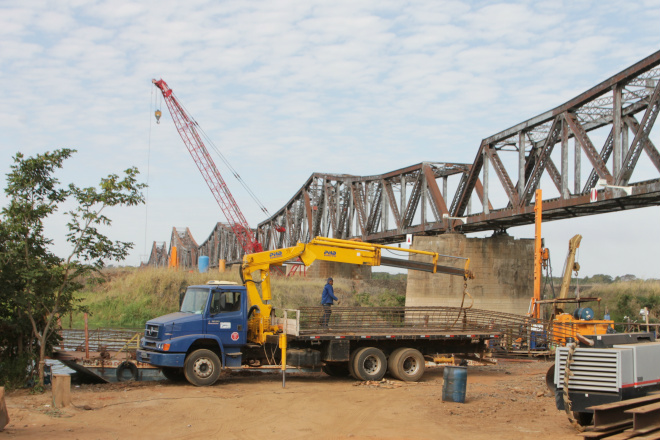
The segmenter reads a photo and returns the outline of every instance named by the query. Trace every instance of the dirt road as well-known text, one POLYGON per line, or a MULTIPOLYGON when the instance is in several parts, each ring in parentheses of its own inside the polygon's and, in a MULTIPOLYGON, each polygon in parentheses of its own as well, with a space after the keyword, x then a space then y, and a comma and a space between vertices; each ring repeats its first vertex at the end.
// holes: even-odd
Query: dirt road
POLYGON ((232 439, 480 439, 579 439, 570 426, 564 413, 555 409, 553 396, 546 390, 544 377, 549 363, 501 362, 498 366, 469 367, 466 404, 442 403, 443 367, 429 369, 420 383, 386 382, 375 385, 342 378, 332 378, 321 373, 288 375, 286 389, 281 388, 281 376, 254 372, 235 374, 225 377, 212 387, 202 388, 167 381, 100 385, 75 387, 72 391, 73 406, 58 410, 50 407, 51 394, 31 395, 25 391, 10 392, 6 397, 11 422, 0 435, 0 439, 121 439, 144 438, 177 439, 215 438, 232 439))

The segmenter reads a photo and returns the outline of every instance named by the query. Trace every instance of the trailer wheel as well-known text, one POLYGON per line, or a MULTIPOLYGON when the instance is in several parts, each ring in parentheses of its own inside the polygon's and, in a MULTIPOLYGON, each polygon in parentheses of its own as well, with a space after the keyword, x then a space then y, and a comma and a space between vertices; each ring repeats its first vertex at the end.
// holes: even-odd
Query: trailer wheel
POLYGON ((173 382, 181 382, 187 380, 184 373, 183 368, 171 367, 162 367, 161 372, 165 378, 173 382))
POLYGON ((327 362, 322 367, 322 371, 330 376, 337 377, 345 377, 349 375, 349 370, 347 362, 327 362))
POLYGON ((206 386, 213 385, 217 380, 221 371, 221 362, 218 356, 212 351, 205 349, 198 349, 190 354, 186 359, 184 366, 184 370, 185 378, 192 384, 196 386, 206 386))
POLYGON ((373 347, 366 347, 357 351, 356 355, 355 355, 353 368, 356 376, 365 381, 378 381, 383 378, 387 370, 387 360, 385 355, 380 349, 373 347))
POLYGON ((407 348, 396 354, 396 356, 391 360, 390 367, 391 371, 395 377, 403 381, 410 382, 415 382, 421 379, 425 370, 425 360, 422 354, 417 349, 407 348))
POLYGON ((116 372, 116 377, 119 382, 130 380, 137 381, 139 380, 138 370, 137 366, 133 363, 128 361, 124 361, 117 367, 116 372))

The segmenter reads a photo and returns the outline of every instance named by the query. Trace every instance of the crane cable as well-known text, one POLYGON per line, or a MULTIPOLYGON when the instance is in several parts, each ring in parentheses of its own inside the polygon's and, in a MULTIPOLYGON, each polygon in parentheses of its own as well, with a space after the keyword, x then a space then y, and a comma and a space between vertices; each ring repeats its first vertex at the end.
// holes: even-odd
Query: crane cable
POLYGON ((146 179, 145 212, 145 221, 144 244, 144 254, 147 259, 147 263, 150 256, 147 253, 147 244, 148 222, 148 213, 149 191, 150 163, 151 139, 152 125, 152 121, 151 116, 153 109, 152 105, 154 105, 154 92, 153 87, 150 87, 151 91, 149 114, 149 121, 148 144, 147 169, 146 179))
POLYGON ((263 213, 270 217, 271 215, 268 210, 246 183, 224 155, 220 151, 203 129, 198 123, 188 110, 178 99, 179 104, 185 111, 204 138, 238 181, 248 193, 255 203, 256 203, 263 213))

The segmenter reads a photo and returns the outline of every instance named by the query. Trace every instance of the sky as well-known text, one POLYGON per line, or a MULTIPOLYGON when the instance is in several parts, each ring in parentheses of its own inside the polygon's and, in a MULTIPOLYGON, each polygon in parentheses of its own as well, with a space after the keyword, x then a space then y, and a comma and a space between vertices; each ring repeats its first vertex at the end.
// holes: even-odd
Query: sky
MULTIPOLYGON (((110 210, 113 226, 105 232, 114 240, 133 241, 136 247, 124 264, 135 265, 146 258, 154 241, 168 241, 173 227, 189 227, 199 244, 205 240, 222 214, 182 142, 151 80, 162 78, 271 213, 283 206, 314 171, 363 175, 380 174, 424 161, 472 163, 482 139, 559 105, 660 49, 660 4, 657 0, 489 1, 260 1, 108 1, 64 0, 56 1, 0 1, 0 171, 2 185, 16 152, 33 155, 64 147, 79 150, 58 175, 61 181, 90 187, 106 176, 136 165, 148 187, 146 206, 110 210), (159 105, 164 114, 157 125, 153 113, 159 105)), ((560 274, 570 238, 577 233, 584 235, 578 256, 583 275, 604 274, 660 278, 657 250, 660 246, 659 207, 546 223, 542 227, 555 273, 560 274)), ((226 169, 219 167, 249 223, 255 228, 266 217, 226 169)), ((57 254, 66 255, 64 216, 56 216, 46 224, 57 254)), ((532 227, 509 229, 516 238, 532 238, 532 227)), ((651 133, 652 142, 660 146, 659 128, 651 133)), ((3 192, 0 207, 8 202, 3 192)))

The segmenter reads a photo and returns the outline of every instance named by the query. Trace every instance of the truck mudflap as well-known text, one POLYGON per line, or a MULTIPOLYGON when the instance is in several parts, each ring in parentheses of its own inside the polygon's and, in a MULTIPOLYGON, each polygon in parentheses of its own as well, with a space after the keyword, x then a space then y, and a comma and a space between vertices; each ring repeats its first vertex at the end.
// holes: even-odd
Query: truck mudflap
POLYGON ((183 367, 186 355, 185 353, 165 353, 139 349, 136 353, 136 358, 139 362, 143 362, 160 367, 183 367))

